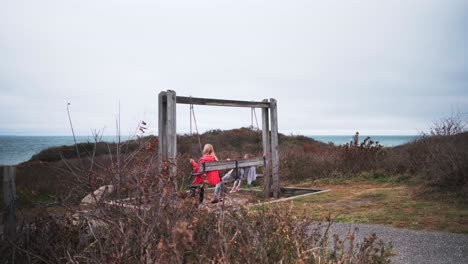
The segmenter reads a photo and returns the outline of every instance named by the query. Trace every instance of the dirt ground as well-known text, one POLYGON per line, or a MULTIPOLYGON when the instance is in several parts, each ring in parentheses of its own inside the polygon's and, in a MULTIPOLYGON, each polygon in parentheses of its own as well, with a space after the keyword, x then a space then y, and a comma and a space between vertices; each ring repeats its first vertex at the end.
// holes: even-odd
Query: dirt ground
POLYGON ((213 193, 214 189, 211 188, 205 191, 205 195, 203 205, 208 207, 225 206, 247 206, 251 205, 258 204, 264 201, 263 194, 261 190, 253 189, 241 189, 237 192, 233 193, 230 193, 230 188, 226 188, 222 196, 222 201, 216 204, 210 203, 213 198, 213 193))
POLYGON ((227 191, 223 192, 222 201, 218 203, 213 204, 211 201, 213 197, 213 188, 209 189, 205 193, 205 199, 203 205, 208 207, 225 206, 245 206, 249 207, 253 206, 270 204, 275 203, 280 203, 291 200, 299 198, 317 194, 319 194, 315 192, 321 191, 316 189, 306 188, 282 187, 281 190, 280 197, 276 199, 272 197, 270 198, 265 198, 262 190, 258 188, 244 188, 239 190, 238 192, 230 193, 230 188, 226 187, 227 191))

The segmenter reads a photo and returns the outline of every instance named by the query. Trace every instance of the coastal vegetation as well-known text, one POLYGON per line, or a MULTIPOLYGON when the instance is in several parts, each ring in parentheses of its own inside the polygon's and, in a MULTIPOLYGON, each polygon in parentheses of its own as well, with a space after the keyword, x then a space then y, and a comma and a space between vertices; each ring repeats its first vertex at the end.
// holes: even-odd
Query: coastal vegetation
MULTIPOLYGON (((421 138, 401 146, 386 148, 369 138, 360 139, 358 132, 350 143, 338 146, 322 143, 303 136, 280 135, 281 184, 331 189, 329 193, 297 199, 291 203, 258 207, 254 210, 243 207, 228 208, 223 206, 215 210, 200 205, 186 194, 186 185, 190 183, 190 168, 187 159, 198 156, 199 148, 197 136, 180 135, 178 139, 178 176, 168 177, 169 164, 158 169, 156 162, 157 137, 144 137, 118 144, 99 142, 78 145, 79 156, 74 146, 65 146, 46 150, 34 156, 31 161, 18 165, 17 184, 21 224, 15 243, 2 242, 0 254, 4 259, 36 263, 41 262, 170 263, 202 263, 210 261, 224 263, 318 263, 323 260, 333 263, 387 263, 392 253, 390 245, 379 240, 378 235, 372 234, 362 241, 355 241, 353 230, 346 234, 329 235, 328 226, 335 221, 386 224, 398 227, 468 233, 468 202, 468 133, 464 127, 444 129, 438 125, 421 138), (98 188, 110 184, 116 187, 106 198, 114 200, 132 198, 132 204, 138 210, 109 205, 100 200, 90 208, 80 205, 81 199, 98 188)), ((226 131, 213 130, 200 135, 202 142, 209 142, 216 146, 218 158, 222 159, 239 157, 246 152, 261 156, 262 145, 260 132, 245 128, 226 131)))

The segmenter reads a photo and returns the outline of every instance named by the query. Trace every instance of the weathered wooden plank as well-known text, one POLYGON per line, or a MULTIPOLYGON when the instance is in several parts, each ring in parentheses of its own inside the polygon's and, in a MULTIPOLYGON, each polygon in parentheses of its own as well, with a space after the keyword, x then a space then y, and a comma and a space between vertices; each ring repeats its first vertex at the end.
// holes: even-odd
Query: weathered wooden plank
POLYGON ((233 164, 237 161, 239 165, 240 166, 244 164, 251 163, 251 162, 260 163, 263 165, 263 158, 261 157, 257 157, 255 158, 246 159, 230 160, 226 160, 210 162, 205 163, 206 166, 212 166, 212 164, 220 165, 233 164))
POLYGON ((277 103, 275 99, 270 99, 271 123, 271 145, 272 157, 271 155, 272 161, 272 181, 273 194, 275 198, 279 198, 280 191, 279 180, 279 153, 278 130, 278 126, 277 107, 277 103))
MULTIPOLYGON (((206 164, 205 171, 221 170, 230 169, 235 169, 236 167, 236 165, 234 163, 226 164, 210 164, 209 166, 207 162, 206 164)), ((261 162, 255 162, 245 163, 237 166, 239 168, 254 166, 263 166, 263 161, 261 162)))
MULTIPOLYGON (((271 155, 270 142, 269 119, 269 109, 267 108, 263 108, 262 111, 262 133, 263 151, 265 159, 264 176, 265 174, 264 181, 264 196, 265 198, 269 198, 270 194, 271 174, 271 155)), ((262 101, 268 103, 268 99, 266 99, 262 101)))
POLYGON ((189 97, 177 96, 177 103, 182 104, 206 105, 213 106, 220 106, 243 107, 267 108, 271 107, 270 106, 270 104, 266 102, 244 101, 217 99, 199 98, 189 97))
MULTIPOLYGON (((231 160, 229 161, 220 161, 208 162, 204 163, 205 164, 205 170, 203 171, 203 163, 201 164, 200 165, 200 172, 207 172, 209 171, 218 170, 231 169, 235 169, 236 167, 236 162, 235 160, 231 160)), ((252 158, 254 159, 249 159, 237 160, 237 167, 239 168, 255 166, 264 166, 264 162, 263 158, 252 158)))
POLYGON ((14 166, 4 166, 3 171, 3 185, 4 203, 6 210, 5 209, 4 238, 7 240, 13 240, 16 236, 16 189, 15 185, 16 167, 14 166))
POLYGON ((176 95, 175 91, 169 90, 168 89, 166 98, 167 100, 167 124, 166 131, 167 135, 166 136, 168 148, 167 146, 167 160, 171 163, 170 172, 171 176, 175 176, 177 168, 176 164, 177 146, 176 121, 176 95))
POLYGON ((247 207, 250 207, 261 206, 270 204, 283 202, 285 201, 289 201, 294 199, 301 198, 313 195, 329 192, 331 190, 323 190, 321 191, 313 192, 295 196, 283 198, 275 200, 265 202, 257 204, 252 204, 247 207))
POLYGON ((261 157, 256 157, 254 158, 247 159, 229 160, 225 160, 210 162, 204 163, 207 164, 229 164, 234 163, 237 161, 239 165, 251 162, 263 162, 263 158, 261 157))

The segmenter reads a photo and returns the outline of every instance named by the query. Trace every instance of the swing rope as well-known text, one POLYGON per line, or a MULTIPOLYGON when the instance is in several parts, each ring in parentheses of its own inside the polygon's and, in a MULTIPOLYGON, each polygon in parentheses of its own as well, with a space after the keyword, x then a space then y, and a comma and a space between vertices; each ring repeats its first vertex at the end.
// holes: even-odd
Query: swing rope
MULTIPOLYGON (((203 151, 202 149, 200 135, 198 131, 198 128, 196 120, 194 108, 192 103, 190 103, 190 133, 191 137, 193 135, 192 130, 192 117, 193 119, 197 136, 198 140, 199 147, 200 149, 200 153, 204 152, 203 151)), ((191 100, 191 95, 190 97, 190 102, 191 100)))
POLYGON ((254 107, 252 107, 251 110, 251 127, 252 131, 254 128, 253 121, 255 118, 256 125, 256 129, 258 132, 259 128, 256 112, 254 107))
MULTIPOLYGON (((192 98, 190 95, 190 136, 194 135, 193 134, 192 118, 195 126, 195 131, 197 136, 199 148, 200 148, 200 153, 204 152, 203 151, 201 143, 201 139, 200 135, 198 131, 198 127, 195 114, 194 107, 191 101, 191 97, 192 98)), ((256 128, 255 130, 257 131, 261 130, 259 128, 258 121, 255 108, 253 106, 251 109, 251 129, 254 130, 254 120, 255 118, 256 128)))
POLYGON ((257 145, 259 150, 261 150, 263 146, 262 142, 262 138, 261 131, 259 127, 258 121, 256 113, 256 111, 255 107, 251 107, 251 124, 250 129, 255 132, 256 135, 260 137, 260 140, 259 140, 257 145), (255 120, 256 127, 254 127, 254 118, 255 120))

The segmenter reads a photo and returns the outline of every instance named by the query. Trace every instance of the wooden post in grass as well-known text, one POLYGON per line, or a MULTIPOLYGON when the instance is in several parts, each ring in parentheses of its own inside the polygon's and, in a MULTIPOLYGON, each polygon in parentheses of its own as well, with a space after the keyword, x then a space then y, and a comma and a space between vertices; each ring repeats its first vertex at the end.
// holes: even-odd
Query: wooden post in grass
POLYGON ((15 184, 16 166, 4 166, 3 171, 3 184, 4 204, 6 209, 4 221, 4 240, 13 240, 16 236, 16 189, 15 184))

